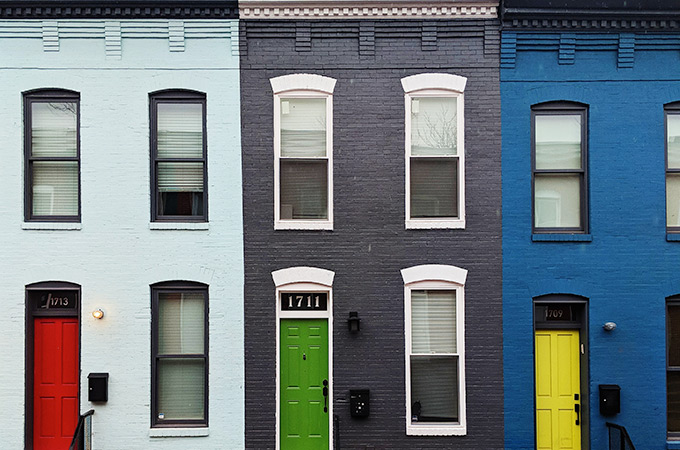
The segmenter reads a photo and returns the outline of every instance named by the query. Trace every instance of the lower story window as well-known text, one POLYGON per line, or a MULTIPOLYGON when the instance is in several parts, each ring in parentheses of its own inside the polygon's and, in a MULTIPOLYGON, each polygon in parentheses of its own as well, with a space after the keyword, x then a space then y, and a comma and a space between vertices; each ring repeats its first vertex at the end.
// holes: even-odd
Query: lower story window
POLYGON ((208 356, 207 313, 207 286, 191 283, 164 283, 153 286, 152 321, 152 346, 153 352, 152 369, 153 391, 152 426, 207 426, 208 420, 207 408, 208 400, 207 373, 208 356))
POLYGON ((680 438, 680 295, 670 298, 667 304, 667 394, 667 429, 669 437, 680 438))
MULTIPOLYGON (((425 278, 420 281, 412 279, 407 280, 405 268, 403 272, 405 283, 406 350, 407 434, 416 435, 462 435, 466 433, 465 416, 464 371, 464 327, 463 286, 459 277, 445 277, 441 280, 429 280, 425 278)), ((422 267, 449 268, 458 269, 458 274, 467 272, 452 266, 417 266, 411 269, 422 267)), ((424 277, 432 277, 433 269, 420 270, 424 277)))

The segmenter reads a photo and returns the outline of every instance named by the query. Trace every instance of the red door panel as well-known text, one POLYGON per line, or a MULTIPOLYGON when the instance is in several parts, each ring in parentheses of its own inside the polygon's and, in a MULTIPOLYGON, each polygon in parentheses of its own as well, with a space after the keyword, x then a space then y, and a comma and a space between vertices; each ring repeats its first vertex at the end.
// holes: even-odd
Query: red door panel
POLYGON ((33 445, 34 450, 65 450, 69 447, 78 419, 79 336, 78 329, 78 320, 74 318, 36 318, 34 322, 34 389, 33 398, 34 402, 33 445))

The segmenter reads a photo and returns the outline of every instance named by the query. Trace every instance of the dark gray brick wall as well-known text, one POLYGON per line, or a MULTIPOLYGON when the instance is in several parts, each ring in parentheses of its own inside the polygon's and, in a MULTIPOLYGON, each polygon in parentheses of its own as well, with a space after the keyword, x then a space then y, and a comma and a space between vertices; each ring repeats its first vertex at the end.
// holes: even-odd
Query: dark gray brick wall
POLYGON ((334 413, 340 417, 340 440, 343 449, 503 449, 502 333, 501 310, 501 160, 498 37, 496 20, 427 21, 424 41, 422 21, 306 21, 307 33, 293 22, 243 21, 241 35, 245 38, 241 66, 245 244, 246 447, 253 449, 275 448, 275 400, 276 352, 274 287, 270 272, 282 268, 304 265, 334 270, 334 413), (404 328, 402 268, 420 264, 452 264, 469 270, 466 288, 466 357, 468 436, 426 437, 405 436, 404 328), (468 77, 465 100, 467 226, 465 230, 404 230, 404 95, 400 81, 402 77, 425 72, 447 72, 468 77), (314 73, 338 79, 334 95, 334 201, 335 229, 331 231, 273 231, 273 95, 268 79, 289 73, 314 73), (371 416, 365 420, 351 419, 347 402, 349 388, 371 388, 371 416), (359 311, 363 329, 356 337, 347 332, 346 321, 349 311, 359 311))

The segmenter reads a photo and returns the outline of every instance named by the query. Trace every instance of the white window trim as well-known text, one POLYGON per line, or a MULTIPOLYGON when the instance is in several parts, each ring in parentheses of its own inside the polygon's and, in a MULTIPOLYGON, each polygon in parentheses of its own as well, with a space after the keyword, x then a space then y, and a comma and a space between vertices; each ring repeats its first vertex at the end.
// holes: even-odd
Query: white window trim
POLYGON ((336 80, 331 78, 312 74, 291 74, 269 79, 274 95, 274 230, 333 230, 333 106, 333 92, 336 80), (280 102, 281 98, 326 98, 326 142, 328 215, 327 219, 310 220, 288 219, 284 220, 280 218, 280 161, 281 157, 280 126, 280 102))
POLYGON ((406 432, 407 435, 424 436, 461 436, 467 434, 466 415, 465 368, 465 326, 464 287, 468 270, 446 265, 420 265, 401 270, 404 286, 405 347, 406 432), (456 335, 458 351, 458 372, 459 423, 425 423, 413 424, 411 420, 411 411, 410 360, 412 339, 411 332, 411 291, 424 289, 431 290, 454 290, 456 294, 456 335))
POLYGON ((455 229, 465 229, 465 186, 464 109, 464 91, 467 79, 456 75, 440 73, 424 73, 403 78, 401 81, 405 94, 405 229, 438 229, 442 228, 455 229), (412 97, 452 97, 457 98, 457 155, 452 158, 458 158, 458 218, 411 218, 410 205, 411 201, 410 194, 411 124, 411 101, 412 97))
POLYGON ((333 364, 333 298, 332 285, 334 277, 334 272, 324 269, 312 267, 301 266, 282 269, 272 272, 272 276, 275 286, 276 332, 276 420, 276 450, 280 450, 280 419, 281 415, 280 406, 280 391, 281 387, 280 372, 280 325, 281 319, 328 319, 328 376, 329 386, 328 405, 329 437, 328 448, 333 448, 333 364), (327 309, 323 311, 282 311, 279 302, 280 294, 284 292, 326 292, 328 296, 327 309))

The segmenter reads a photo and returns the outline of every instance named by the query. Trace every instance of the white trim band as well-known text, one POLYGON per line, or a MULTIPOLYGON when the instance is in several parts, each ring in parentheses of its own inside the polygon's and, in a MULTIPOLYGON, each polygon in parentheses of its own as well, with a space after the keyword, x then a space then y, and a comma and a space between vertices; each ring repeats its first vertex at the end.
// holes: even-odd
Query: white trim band
POLYGON ((406 94, 407 93, 427 89, 433 89, 450 90, 462 93, 464 92, 468 78, 456 75, 443 73, 424 73, 410 76, 401 79, 402 86, 406 94))
POLYGON ((402 277, 405 285, 422 281, 443 281, 455 283, 464 287, 468 271, 459 267, 447 265, 428 264, 430 265, 420 265, 407 268, 401 270, 402 277))
POLYGON ((298 90, 308 90, 321 92, 327 94, 332 94, 336 83, 335 79, 319 75, 302 73, 303 74, 291 74, 277 77, 270 79, 270 81, 274 94, 278 94, 289 91, 298 90))
POLYGON ((319 268, 303 266, 282 269, 272 272, 272 278, 277 288, 288 284, 297 283, 314 283, 329 287, 332 287, 334 276, 334 272, 329 270, 319 268))

